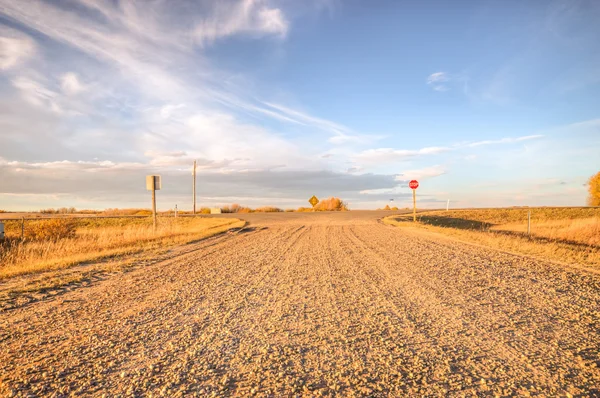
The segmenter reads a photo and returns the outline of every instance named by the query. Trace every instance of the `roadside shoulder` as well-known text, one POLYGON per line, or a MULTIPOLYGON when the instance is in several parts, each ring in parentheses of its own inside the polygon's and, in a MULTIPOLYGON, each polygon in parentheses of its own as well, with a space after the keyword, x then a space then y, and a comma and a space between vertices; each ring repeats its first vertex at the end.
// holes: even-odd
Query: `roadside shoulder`
MULTIPOLYGON (((537 253, 531 253, 531 246, 524 250, 520 247, 521 239, 514 239, 509 238, 497 239, 493 236, 481 236, 488 234, 485 232, 479 232, 455 230, 451 228, 443 228, 420 224, 414 225, 410 225, 396 222, 392 219, 394 215, 380 220, 380 222, 390 228, 394 228, 430 240, 441 240, 449 242, 463 244, 478 248, 495 251, 515 256, 528 258, 533 260, 545 262, 564 268, 568 268, 578 271, 588 272, 596 275, 600 275, 600 267, 583 261, 577 262, 565 261, 560 258, 556 258, 557 253, 549 249, 550 255, 545 254, 546 250, 540 247, 537 253)), ((592 249, 592 255, 600 255, 596 250, 592 249)), ((563 250, 573 250, 568 247, 563 250)))

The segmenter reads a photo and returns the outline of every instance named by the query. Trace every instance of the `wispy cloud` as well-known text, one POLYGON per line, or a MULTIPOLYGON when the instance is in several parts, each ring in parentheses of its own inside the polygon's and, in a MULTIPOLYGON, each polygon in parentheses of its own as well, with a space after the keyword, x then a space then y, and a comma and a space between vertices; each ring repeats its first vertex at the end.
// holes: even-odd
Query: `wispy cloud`
POLYGON ((264 102, 264 104, 277 111, 281 117, 285 120, 304 125, 314 127, 333 134, 328 140, 331 144, 361 143, 374 141, 382 137, 374 135, 363 135, 355 133, 349 128, 340 124, 324 119, 316 117, 282 105, 270 102, 264 102))
POLYGON ((285 37, 289 28, 289 24, 283 13, 280 9, 267 6, 264 1, 248 0, 244 0, 235 4, 227 1, 217 3, 210 16, 204 18, 199 22, 194 30, 194 37, 201 44, 211 43, 220 38, 226 37, 241 33, 249 34, 255 36, 276 35, 274 36, 285 37))
POLYGON ((35 53, 36 47, 35 42, 28 36, 16 30, 6 27, 0 26, 0 70, 6 70, 17 67, 23 62, 30 58, 35 53))
POLYGON ((381 148, 365 150, 354 156, 355 161, 366 163, 386 163, 401 162, 411 160, 415 158, 430 155, 435 155, 467 148, 473 148, 486 145, 492 145, 516 143, 531 140, 538 139, 544 137, 542 134, 517 137, 508 137, 495 140, 487 140, 472 142, 460 143, 448 146, 427 147, 415 150, 398 149, 390 148, 381 148))
POLYGON ((76 73, 68 72, 61 77, 61 85, 62 91, 68 95, 76 95, 81 92, 86 90, 88 88, 80 80, 76 73))
POLYGON ((450 80, 449 75, 445 72, 435 72, 428 76, 427 80, 427 84, 431 87, 436 91, 445 91, 450 90, 446 83, 450 80))
POLYGON ((396 181, 408 181, 412 179, 418 179, 418 180, 431 178, 439 176, 448 173, 445 167, 438 165, 433 166, 420 169, 408 170, 402 171, 400 175, 396 176, 396 181))
POLYGON ((544 137, 544 135, 539 134, 537 135, 532 135, 517 137, 508 137, 496 140, 487 140, 479 141, 468 143, 463 146, 467 147, 476 147, 485 145, 504 144, 514 143, 531 140, 538 139, 544 137))
MULTIPOLYGON (((223 87, 223 71, 212 67, 203 54, 204 48, 222 38, 242 35, 257 39, 266 36, 284 38, 289 28, 289 23, 282 11, 264 1, 250 0, 196 3, 155 2, 142 5, 126 2, 79 0, 82 7, 67 9, 53 3, 31 0, 27 5, 1 0, 3 15, 31 29, 38 31, 76 51, 69 54, 75 61, 87 60, 89 68, 79 68, 58 58, 45 60, 53 63, 53 69, 70 68, 53 76, 36 64, 27 69, 16 70, 11 82, 23 98, 41 113, 50 111, 65 116, 82 115, 77 122, 86 122, 85 118, 103 121, 114 130, 115 123, 125 124, 128 119, 135 123, 134 130, 129 134, 137 151, 190 148, 190 156, 208 157, 217 162, 221 159, 245 159, 237 164, 241 168, 263 167, 270 163, 292 167, 305 162, 312 156, 262 125, 244 119, 245 114, 265 116, 275 121, 308 127, 315 127, 330 134, 330 142, 338 144, 362 138, 343 125, 277 104, 257 100, 235 87, 223 87)), ((8 48, 2 62, 8 68, 23 60, 15 55, 26 52, 13 50, 35 42, 27 34, 16 31, 5 37, 8 48)), ((80 151, 95 141, 89 136, 87 141, 78 139, 90 133, 88 125, 84 124, 77 136, 65 135, 64 147, 81 143, 80 151)), ((58 134, 54 139, 59 143, 62 138, 58 134)))
POLYGON ((367 163, 398 162, 408 160, 420 156, 438 154, 452 150, 452 148, 446 147, 426 147, 416 150, 410 150, 387 148, 381 148, 365 150, 355 156, 356 160, 367 163))
POLYGON ((46 87, 43 82, 24 76, 13 78, 12 85, 19 90, 23 98, 29 103, 52 111, 58 113, 62 113, 63 111, 56 99, 58 97, 58 93, 46 87))

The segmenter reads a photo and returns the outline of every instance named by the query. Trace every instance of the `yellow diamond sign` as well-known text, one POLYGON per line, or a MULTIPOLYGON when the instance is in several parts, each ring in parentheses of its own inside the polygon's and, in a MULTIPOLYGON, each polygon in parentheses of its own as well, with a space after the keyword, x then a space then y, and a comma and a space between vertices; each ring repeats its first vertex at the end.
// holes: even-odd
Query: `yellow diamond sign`
POLYGON ((319 199, 315 196, 313 195, 309 200, 309 203, 314 207, 318 202, 319 204, 319 199))

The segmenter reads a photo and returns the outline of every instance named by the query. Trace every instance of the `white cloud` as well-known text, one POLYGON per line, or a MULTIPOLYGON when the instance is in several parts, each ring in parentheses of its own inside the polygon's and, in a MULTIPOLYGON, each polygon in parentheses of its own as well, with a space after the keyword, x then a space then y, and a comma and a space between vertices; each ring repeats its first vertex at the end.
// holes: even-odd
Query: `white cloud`
POLYGON ((415 179, 419 180, 422 179, 426 179, 436 177, 447 173, 446 169, 443 166, 437 165, 420 169, 408 170, 403 171, 400 175, 396 176, 396 181, 405 181, 415 179))
POLYGON ((368 163, 384 163, 404 161, 420 156, 438 154, 452 150, 451 148, 445 147, 427 147, 416 150, 405 150, 389 148, 379 148, 366 150, 355 156, 356 160, 368 163))
POLYGON ((29 103, 42 108, 51 110, 52 112, 59 113, 64 112, 55 99, 59 95, 55 91, 48 89, 44 83, 25 76, 20 76, 15 78, 11 81, 13 86, 21 91, 21 96, 29 103))
POLYGON ((162 107, 159 112, 161 117, 164 119, 168 119, 172 116, 174 112, 185 107, 185 104, 179 104, 175 105, 173 104, 169 104, 162 107))
POLYGON ((419 157, 429 155, 434 155, 454 151, 465 148, 473 148, 486 145, 508 144, 515 143, 542 138, 542 134, 517 137, 510 137, 494 140, 487 140, 472 142, 462 143, 447 147, 441 146, 427 147, 416 150, 411 150, 388 148, 378 148, 365 150, 354 156, 354 160, 369 164, 389 163, 407 161, 419 157))
POLYGON ((437 73, 433 73, 428 77, 427 82, 429 84, 444 82, 448 80, 447 74, 444 72, 435 72, 437 73))
POLYGON ((307 113, 279 104, 265 101, 261 103, 271 108, 267 109, 258 107, 252 107, 251 109, 268 115, 272 117, 283 121, 301 125, 313 127, 334 135, 328 138, 329 143, 337 145, 350 144, 361 144, 370 143, 380 140, 383 136, 371 134, 369 135, 356 133, 346 126, 329 120, 313 116, 307 113))
MULTIPOLYGON (((3 205, 5 209, 19 210, 52 206, 98 207, 147 206, 148 198, 144 183, 145 174, 160 173, 163 177, 163 188, 158 199, 160 209, 178 203, 184 209, 186 203, 191 203, 189 187, 191 163, 182 166, 175 164, 168 165, 139 162, 91 161, 60 161, 38 162, 13 161, 0 158, 0 173, 3 182, 0 186, 0 197, 7 198, 3 205), (50 192, 60 196, 55 201, 46 197, 50 192), (21 200, 25 195, 31 195, 25 200, 21 200), (9 195, 20 196, 11 199, 9 195)), ((233 170, 203 159, 198 159, 201 165, 198 178, 200 206, 230 203, 232 198, 244 198, 244 204, 289 206, 299 207, 312 194, 322 197, 339 195, 348 200, 358 197, 360 190, 379 189, 394 185, 393 176, 372 174, 353 174, 323 170, 287 169, 259 168, 233 170)), ((173 160, 186 158, 187 154, 166 152, 147 154, 173 160)))
POLYGON ((435 72, 428 76, 427 80, 427 84, 437 91, 447 91, 449 88, 444 83, 448 82, 450 79, 446 72, 435 72))
POLYGON ((211 15, 203 19, 196 27, 194 31, 194 35, 197 41, 201 44, 211 43, 220 38, 231 36, 242 33, 260 37, 260 36, 271 35, 285 37, 289 28, 289 24, 281 10, 277 8, 271 8, 266 5, 264 1, 256 0, 243 0, 237 3, 225 2, 218 2, 213 10, 211 15))
POLYGON ((389 188, 374 189, 362 190, 359 193, 362 195, 395 195, 401 192, 399 186, 395 187, 389 188))
POLYGON ((467 147, 476 147, 485 145, 500 144, 514 143, 519 142, 530 140, 537 139, 544 137, 543 135, 532 135, 517 137, 508 137, 496 140, 486 140, 468 143, 463 146, 467 147))
POLYGON ((316 127, 322 130, 335 134, 333 138, 342 137, 350 137, 350 129, 340 124, 324 119, 312 116, 308 114, 290 108, 282 105, 270 102, 264 102, 264 104, 283 114, 288 118, 297 123, 316 127))
POLYGON ((61 76, 60 81, 60 86, 63 92, 67 95, 76 95, 83 91, 84 91, 88 88, 80 81, 78 76, 77 78, 77 74, 72 72, 68 72, 61 76))
POLYGON ((0 26, 0 70, 8 70, 18 66, 33 55, 36 50, 35 42, 28 36, 18 31, 0 26))

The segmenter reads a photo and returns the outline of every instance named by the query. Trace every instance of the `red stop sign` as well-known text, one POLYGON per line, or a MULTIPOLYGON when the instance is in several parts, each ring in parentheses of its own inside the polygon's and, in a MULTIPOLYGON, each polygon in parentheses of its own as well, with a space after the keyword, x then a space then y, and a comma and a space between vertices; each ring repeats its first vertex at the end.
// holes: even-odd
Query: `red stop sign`
POLYGON ((417 180, 411 180, 409 183, 409 187, 412 189, 417 189, 419 186, 419 184, 417 180))

